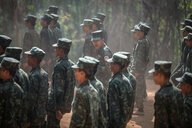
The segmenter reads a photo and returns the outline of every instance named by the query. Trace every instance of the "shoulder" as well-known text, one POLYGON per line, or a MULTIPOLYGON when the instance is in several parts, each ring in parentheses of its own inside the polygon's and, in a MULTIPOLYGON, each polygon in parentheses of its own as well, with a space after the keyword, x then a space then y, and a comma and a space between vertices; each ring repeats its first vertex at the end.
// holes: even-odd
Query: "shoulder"
POLYGON ((40 71, 40 75, 44 77, 48 78, 48 74, 45 70, 41 68, 40 71))
POLYGON ((184 100, 184 104, 191 107, 192 109, 192 96, 189 97, 188 95, 184 100))
POLYGON ((23 94, 24 92, 20 85, 15 82, 14 83, 13 87, 12 85, 13 88, 15 93, 19 94, 23 94))

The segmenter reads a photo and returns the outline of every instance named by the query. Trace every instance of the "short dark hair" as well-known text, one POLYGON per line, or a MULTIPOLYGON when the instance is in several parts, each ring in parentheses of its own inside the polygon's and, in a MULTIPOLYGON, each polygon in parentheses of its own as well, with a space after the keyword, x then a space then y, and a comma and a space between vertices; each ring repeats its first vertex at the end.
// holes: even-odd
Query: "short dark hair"
POLYGON ((16 73, 16 71, 19 69, 15 70, 9 69, 11 70, 8 70, 11 76, 14 77, 16 73))
POLYGON ((32 21, 28 20, 25 22, 29 23, 34 27, 36 23, 34 22, 30 22, 32 21))
POLYGON ((58 47, 58 48, 63 50, 65 55, 68 55, 69 51, 70 53, 70 48, 64 48, 58 47))
POLYGON ((115 64, 119 65, 121 71, 125 66, 120 63, 115 62, 115 64))

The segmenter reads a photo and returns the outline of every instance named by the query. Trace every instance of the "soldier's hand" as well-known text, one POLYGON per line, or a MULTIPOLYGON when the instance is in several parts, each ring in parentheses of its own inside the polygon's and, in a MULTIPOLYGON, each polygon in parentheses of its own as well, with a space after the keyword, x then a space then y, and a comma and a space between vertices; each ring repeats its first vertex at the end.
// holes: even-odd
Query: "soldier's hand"
POLYGON ((60 110, 58 111, 56 111, 56 118, 59 120, 61 120, 63 116, 63 115, 60 110))

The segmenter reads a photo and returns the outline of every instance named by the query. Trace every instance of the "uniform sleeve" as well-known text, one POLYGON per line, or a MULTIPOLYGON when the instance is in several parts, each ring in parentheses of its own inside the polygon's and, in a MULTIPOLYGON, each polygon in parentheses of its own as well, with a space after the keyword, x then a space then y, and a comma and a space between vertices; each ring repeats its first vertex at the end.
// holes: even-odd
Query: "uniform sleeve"
POLYGON ((88 104, 86 100, 85 95, 81 94, 77 89, 77 92, 75 98, 73 102, 71 122, 70 123, 70 128, 81 128, 85 126, 87 115, 88 117, 87 113, 88 113, 86 108, 85 108, 88 104))
POLYGON ((146 56, 149 56, 147 55, 146 54, 146 49, 147 51, 146 47, 146 43, 141 41, 140 41, 137 46, 136 49, 136 51, 134 59, 134 66, 133 66, 135 70, 134 72, 137 73, 143 74, 145 72, 146 64, 147 64, 146 61, 146 56))
POLYGON ((53 83, 55 96, 56 110, 61 110, 64 105, 64 101, 66 89, 67 85, 65 85, 65 79, 66 73, 66 69, 59 67, 61 66, 57 66, 54 68, 53 79, 53 83))
POLYGON ((192 72, 192 52, 190 52, 187 59, 187 67, 186 71, 188 72, 192 72))
POLYGON ((166 105, 164 101, 165 99, 160 96, 156 96, 155 99, 155 117, 154 128, 167 128, 171 127, 169 126, 168 113, 166 107, 166 105))
POLYGON ((192 121, 191 123, 192 117, 192 100, 186 99, 184 102, 184 124, 189 126, 192 125, 192 121))
POLYGON ((121 126, 120 122, 121 123, 120 119, 121 115, 120 110, 121 112, 120 108, 121 108, 120 106, 119 91, 114 87, 118 85, 118 83, 110 82, 109 85, 107 97, 108 105, 108 116, 109 118, 108 123, 108 127, 117 127, 121 126))

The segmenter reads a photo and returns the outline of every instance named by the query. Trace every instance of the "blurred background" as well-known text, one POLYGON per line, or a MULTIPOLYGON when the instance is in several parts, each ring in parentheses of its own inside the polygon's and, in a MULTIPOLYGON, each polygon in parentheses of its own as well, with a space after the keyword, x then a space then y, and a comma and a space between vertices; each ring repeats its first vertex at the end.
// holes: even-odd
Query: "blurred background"
POLYGON ((0 34, 4 34, 10 36, 13 40, 12 46, 22 46, 22 42, 24 34, 26 30, 23 18, 29 13, 35 15, 39 18, 37 22, 36 29, 39 33, 41 28, 40 23, 40 17, 46 13, 45 10, 51 5, 55 5, 59 7, 59 21, 61 25, 62 36, 73 40, 73 45, 72 49, 70 53, 70 58, 75 62, 82 54, 83 41, 84 34, 80 25, 83 21, 84 18, 91 18, 95 16, 98 12, 102 12, 106 14, 104 26, 107 31, 108 35, 108 40, 107 45, 111 48, 112 52, 121 51, 127 51, 132 53, 134 42, 132 38, 132 34, 130 31, 134 25, 139 23, 141 21, 145 22, 152 28, 148 35, 148 39, 150 40, 152 47, 152 56, 150 61, 150 65, 153 65, 154 60, 172 60, 174 64, 173 68, 177 64, 180 59, 180 51, 182 36, 181 27, 180 23, 184 21, 184 18, 188 17, 192 12, 192 0, 0 0, 0 34))

